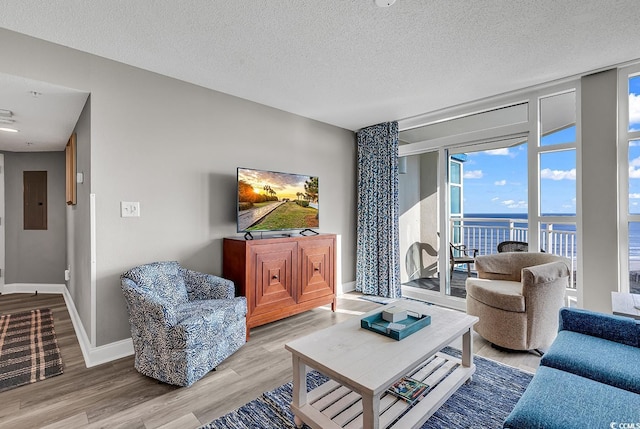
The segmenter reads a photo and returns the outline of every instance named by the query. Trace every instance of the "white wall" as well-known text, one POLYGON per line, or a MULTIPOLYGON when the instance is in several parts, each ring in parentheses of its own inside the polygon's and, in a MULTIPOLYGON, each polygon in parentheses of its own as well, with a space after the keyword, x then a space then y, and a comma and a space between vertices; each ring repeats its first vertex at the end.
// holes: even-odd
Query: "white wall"
MULTIPOLYGON (((90 192, 96 195, 97 268, 96 305, 97 347, 129 337, 130 333, 119 281, 120 273, 135 265, 158 260, 177 260, 186 267, 221 275, 223 237, 235 234, 235 177, 237 165, 320 176, 321 231, 342 234, 342 282, 355 279, 356 150, 354 133, 244 100, 4 30, 0 30, 0 42, 5 52, 0 71, 90 92, 90 192), (141 218, 120 218, 119 201, 140 201, 141 218)), ((86 265, 87 242, 83 240, 76 245, 72 264, 86 265)), ((73 222, 75 238, 89 233, 84 221, 73 222)), ((76 213, 87 210, 88 201, 79 199, 76 213)))

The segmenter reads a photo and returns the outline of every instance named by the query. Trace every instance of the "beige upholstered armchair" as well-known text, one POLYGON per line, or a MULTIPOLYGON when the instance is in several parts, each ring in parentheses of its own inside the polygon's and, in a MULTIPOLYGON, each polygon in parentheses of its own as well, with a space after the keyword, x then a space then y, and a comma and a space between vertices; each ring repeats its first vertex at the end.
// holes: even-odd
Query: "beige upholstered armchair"
POLYGON ((479 278, 467 278, 466 283, 467 296, 466 301, 468 314, 478 316, 480 320, 474 327, 476 332, 493 344, 503 348, 515 350, 535 350, 539 353, 550 345, 557 333, 559 309, 564 305, 565 290, 568 285, 570 270, 569 259, 546 253, 511 252, 480 256, 475 259, 475 267, 479 278))

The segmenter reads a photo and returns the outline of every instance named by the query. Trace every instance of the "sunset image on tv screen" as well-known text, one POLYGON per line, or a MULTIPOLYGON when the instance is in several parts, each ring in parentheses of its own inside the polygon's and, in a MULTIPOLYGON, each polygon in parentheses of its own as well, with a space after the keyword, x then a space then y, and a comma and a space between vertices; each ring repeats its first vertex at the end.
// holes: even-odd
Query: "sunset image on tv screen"
POLYGON ((242 168, 238 168, 238 231, 272 231, 296 229, 319 228, 319 210, 318 177, 305 175, 242 168))

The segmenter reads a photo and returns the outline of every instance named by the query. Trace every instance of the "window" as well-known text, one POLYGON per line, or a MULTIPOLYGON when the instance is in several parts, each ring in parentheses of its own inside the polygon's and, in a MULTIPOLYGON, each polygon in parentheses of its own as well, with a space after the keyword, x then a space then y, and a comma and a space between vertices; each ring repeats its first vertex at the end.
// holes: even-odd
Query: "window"
MULTIPOLYGON (((628 230, 627 237, 628 286, 630 293, 640 293, 640 75, 627 75, 626 84, 622 96, 626 97, 628 101, 627 107, 628 115, 623 115, 624 121, 622 129, 627 131, 621 137, 622 141, 627 144, 627 155, 628 167, 625 171, 628 173, 627 184, 628 193, 626 214, 628 230)), ((626 290, 626 280, 622 274, 623 282, 622 291, 626 290)))
POLYGON ((640 214, 640 140, 631 140, 629 143, 628 155, 629 169, 628 167, 629 177, 629 192, 628 194, 629 214, 636 215, 640 214))
POLYGON ((436 169, 442 172, 426 191, 424 176, 414 177, 403 175, 400 187, 401 200, 413 202, 401 210, 400 228, 401 250, 405 262, 414 260, 416 255, 429 255, 431 261, 437 260, 438 275, 428 279, 413 268, 419 264, 407 265, 406 275, 410 281, 403 280, 403 293, 464 310, 466 267, 458 264, 451 269, 448 244, 463 244, 469 249, 478 249, 478 255, 496 253, 500 241, 526 241, 531 246, 569 258, 573 262, 572 273, 577 269, 576 222, 577 130, 576 81, 556 86, 516 94, 512 97, 499 99, 501 104, 492 106, 490 100, 464 107, 453 114, 449 111, 437 112, 401 122, 399 155, 409 157, 439 154, 440 159, 433 158, 429 166, 421 161, 422 175, 435 173, 436 169), (413 207, 425 206, 429 200, 431 213, 421 212, 419 218, 411 215, 413 207), (432 204, 435 196, 439 204, 432 204), (419 288, 430 289, 423 293, 419 288))
POLYGON ((462 215, 462 162, 459 160, 451 157, 449 164, 450 207, 450 215, 458 217, 462 215))
MULTIPOLYGON (((541 249, 547 252, 566 257, 572 262, 570 288, 576 288, 575 275, 577 269, 576 190, 577 165, 576 148, 576 90, 573 89, 539 98, 539 143, 537 148, 539 181, 538 224, 539 244, 541 249)), ((537 226, 529 224, 530 229, 537 226)))
POLYGON ((540 212, 544 215, 576 215, 576 151, 574 149, 561 151, 541 153, 540 158, 540 212))

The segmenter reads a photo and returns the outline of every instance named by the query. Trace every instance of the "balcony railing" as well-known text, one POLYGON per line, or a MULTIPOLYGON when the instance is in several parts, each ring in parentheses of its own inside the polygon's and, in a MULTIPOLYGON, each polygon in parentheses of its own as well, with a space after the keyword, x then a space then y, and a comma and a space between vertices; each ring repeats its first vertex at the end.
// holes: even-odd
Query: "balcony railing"
MULTIPOLYGON (((517 241, 528 242, 528 219, 463 217, 463 218, 450 218, 450 235, 452 243, 465 245, 470 249, 478 249, 478 255, 483 255, 497 253, 497 247, 500 242, 507 241, 517 241)), ((540 241, 541 251, 565 257, 571 261, 571 272, 570 287, 575 288, 576 256, 576 233, 575 222, 556 222, 543 224, 540 233, 540 241)))

